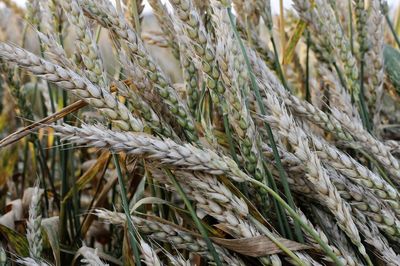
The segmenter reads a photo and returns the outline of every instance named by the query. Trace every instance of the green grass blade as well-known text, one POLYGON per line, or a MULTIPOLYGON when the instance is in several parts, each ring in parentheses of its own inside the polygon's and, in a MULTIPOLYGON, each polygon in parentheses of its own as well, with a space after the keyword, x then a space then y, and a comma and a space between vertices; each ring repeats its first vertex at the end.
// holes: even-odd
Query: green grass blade
POLYGON ((165 172, 170 179, 180 195, 189 211, 191 216, 193 219, 196 226, 200 232, 202 236, 206 242, 208 248, 214 259, 214 261, 218 266, 222 266, 222 263, 217 252, 216 251, 210 239, 206 230, 197 216, 195 211, 190 202, 176 178, 173 173, 169 170, 165 170, 165 172))
MULTIPOLYGON (((250 77, 252 90, 254 91, 258 105, 260 109, 262 115, 266 115, 265 107, 261 99, 260 91, 256 82, 254 74, 252 70, 251 65, 244 46, 242 41, 238 33, 235 25, 233 16, 232 11, 230 7, 227 7, 228 14, 231 26, 234 32, 235 37, 239 43, 250 77)), ((282 164, 270 125, 266 122, 264 122, 273 152, 275 161, 278 169, 281 182, 284 189, 285 195, 291 207, 294 208, 294 201, 290 191, 289 184, 287 180, 287 176, 282 164)), ((295 232, 297 239, 301 242, 305 242, 299 225, 295 222, 295 232)))
POLYGON ((141 260, 137 241, 135 237, 136 233, 130 213, 128 201, 126 191, 123 180, 122 173, 119 162, 118 155, 113 153, 113 157, 114 163, 116 167, 118 178, 118 182, 120 189, 120 193, 122 205, 125 214, 127 219, 128 231, 130 243, 132 247, 135 258, 135 261, 136 265, 140 266, 141 264, 141 260))

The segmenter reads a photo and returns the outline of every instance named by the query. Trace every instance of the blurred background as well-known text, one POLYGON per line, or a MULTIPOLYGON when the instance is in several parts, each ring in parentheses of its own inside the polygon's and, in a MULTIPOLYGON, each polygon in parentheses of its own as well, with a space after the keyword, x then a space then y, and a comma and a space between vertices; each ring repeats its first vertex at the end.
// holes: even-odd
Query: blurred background
MULTIPOLYGON (((272 2, 271 0, 272 9, 274 13, 279 13, 279 1, 275 0, 273 0, 272 2)), ((284 9, 285 8, 290 8, 292 4, 292 1, 290 0, 283 0, 284 9)), ((398 5, 400 2, 399 0, 389 0, 387 1, 389 5, 389 6, 398 5)), ((14 0, 16 3, 22 6, 23 6, 26 1, 27 0, 14 0)), ((146 0, 144 1, 146 5, 145 9, 145 12, 151 12, 151 10, 146 0)), ((166 2, 166 0, 162 0, 162 2, 166 2)), ((344 0, 338 0, 341 1, 346 1, 344 0)))

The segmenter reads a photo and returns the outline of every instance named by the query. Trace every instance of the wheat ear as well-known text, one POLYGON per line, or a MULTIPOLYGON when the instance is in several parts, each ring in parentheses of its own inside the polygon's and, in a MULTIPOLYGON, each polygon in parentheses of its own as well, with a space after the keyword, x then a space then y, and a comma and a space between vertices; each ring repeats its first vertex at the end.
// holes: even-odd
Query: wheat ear
POLYGON ((112 121, 116 126, 123 130, 142 131, 143 127, 141 121, 133 117, 129 111, 117 98, 110 94, 107 90, 97 86, 92 83, 86 78, 79 75, 70 69, 61 67, 51 63, 21 48, 15 47, 5 43, 0 43, 0 57, 10 62, 14 62, 36 75, 56 84, 65 89, 70 91, 87 102, 91 105, 96 108, 112 121))
POLYGON ((41 197, 43 192, 37 184, 33 190, 31 201, 29 207, 29 217, 27 223, 27 238, 29 246, 29 253, 32 258, 36 260, 40 260, 43 247, 41 228, 42 215, 41 210, 41 197))
MULTIPOLYGON (((168 224, 144 219, 136 216, 132 216, 133 221, 140 233, 146 234, 149 238, 163 242, 171 243, 174 246, 179 249, 185 249, 205 257, 210 260, 214 259, 208 251, 205 241, 186 231, 184 231, 168 224)), ((118 213, 105 210, 101 210, 97 209, 94 214, 101 219, 112 224, 121 225, 125 224, 126 216, 122 213, 118 213)), ((214 244, 217 252, 224 261, 226 265, 245 265, 240 259, 229 253, 226 249, 214 244)))
POLYGON ((63 126, 53 126, 58 133, 65 139, 67 139, 77 144, 84 144, 95 147, 105 149, 109 149, 115 152, 123 151, 129 154, 133 154, 149 158, 167 166, 176 167, 183 167, 189 170, 202 171, 215 175, 227 174, 236 181, 241 182, 251 179, 241 171, 233 160, 227 157, 218 155, 214 152, 206 149, 204 150, 197 148, 189 144, 184 144, 180 145, 169 139, 161 140, 149 135, 142 133, 133 134, 133 133, 111 131, 103 127, 83 125, 81 128, 65 125, 63 126))
POLYGON ((306 177, 313 185, 316 191, 338 221, 339 225, 351 239, 354 244, 358 247, 360 253, 368 260, 370 260, 363 245, 356 226, 352 218, 350 206, 342 200, 339 193, 331 181, 327 174, 327 170, 322 167, 320 160, 316 154, 310 150, 308 137, 302 129, 298 127, 292 118, 287 112, 277 98, 272 94, 270 94, 268 100, 268 106, 273 115, 268 117, 268 122, 279 131, 282 136, 286 138, 293 147, 297 156, 306 166, 308 173, 306 177))
POLYGON ((66 1, 61 1, 61 5, 65 11, 68 19, 70 23, 73 27, 77 36, 77 41, 75 44, 76 49, 76 53, 80 55, 82 59, 83 64, 86 69, 85 73, 88 78, 92 83, 97 84, 101 87, 108 88, 107 83, 106 77, 104 73, 104 69, 100 54, 99 49, 93 37, 92 31, 89 28, 85 17, 81 8, 78 4, 77 0, 64 0, 66 1))
POLYGON ((148 78, 154 85, 153 87, 163 100, 163 101, 168 107, 170 111, 176 118, 180 126, 185 130, 185 134, 189 141, 198 141, 198 136, 195 127, 193 118, 186 105, 179 96, 174 88, 170 84, 169 80, 158 66, 158 64, 154 62, 146 50, 140 38, 120 14, 119 15, 111 3, 103 0, 99 1, 86 0, 86 1, 79 0, 86 12, 95 19, 103 26, 113 31, 118 37, 124 41, 135 61, 139 64, 148 78))

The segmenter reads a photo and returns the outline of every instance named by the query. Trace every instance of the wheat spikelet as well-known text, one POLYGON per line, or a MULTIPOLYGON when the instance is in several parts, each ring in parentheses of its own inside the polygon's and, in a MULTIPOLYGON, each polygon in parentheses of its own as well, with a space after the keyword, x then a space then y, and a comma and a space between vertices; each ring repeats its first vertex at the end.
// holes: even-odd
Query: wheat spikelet
POLYGON ((111 131, 101 127, 83 125, 82 128, 73 127, 68 125, 62 126, 54 126, 55 130, 66 139, 78 144, 84 144, 98 148, 109 149, 115 152, 123 151, 129 154, 133 154, 143 156, 169 166, 183 167, 190 170, 203 171, 216 175, 227 174, 236 181, 241 182, 249 180, 249 177, 241 171, 233 160, 227 157, 222 157, 210 150, 202 150, 189 144, 180 145, 169 139, 163 140, 144 134, 135 134, 111 131))
POLYGON ((352 218, 349 205, 342 200, 339 193, 330 180, 317 155, 310 150, 307 136, 301 128, 295 125, 296 124, 283 108, 281 104, 274 95, 270 95, 268 105, 273 115, 269 117, 268 122, 273 126, 279 130, 282 136, 286 137, 295 150, 295 153, 302 161, 306 165, 308 173, 307 178, 313 185, 315 189, 324 200, 324 204, 328 207, 337 220, 340 226, 351 239, 354 244, 358 247, 360 253, 368 260, 370 260, 363 245, 356 226, 352 218))
POLYGON ((152 247, 143 240, 141 238, 140 243, 140 248, 142 252, 143 258, 144 263, 149 266, 159 266, 163 265, 158 257, 158 256, 152 247))
POLYGON ((364 79, 367 79, 366 86, 367 95, 370 103, 372 105, 374 128, 378 127, 380 123, 380 112, 382 105, 383 84, 384 74, 383 50, 384 48, 384 16, 380 13, 379 6, 379 2, 376 0, 369 1, 367 23, 368 49, 365 54, 364 79))
POLYGON ((25 258, 20 258, 16 260, 17 263, 21 265, 30 266, 48 266, 51 265, 46 262, 42 261, 37 261, 32 258, 27 257, 25 258))
POLYGON ((24 68, 36 75, 41 77, 62 87, 63 88, 72 92, 96 108, 112 121, 118 127, 124 130, 142 131, 143 127, 141 121, 133 117, 129 111, 118 99, 113 96, 106 90, 93 84, 85 78, 68 69, 53 64, 23 49, 4 43, 0 43, 0 57, 8 61, 17 63, 19 66, 24 68))
POLYGON ((335 118, 350 132, 351 132, 354 137, 356 141, 358 141, 365 150, 369 150, 372 155, 389 171, 393 178, 393 182, 399 182, 400 172, 400 165, 397 159, 390 153, 390 148, 380 141, 374 137, 363 128, 362 125, 353 121, 347 116, 336 109, 332 107, 332 113, 335 118))
POLYGON ((108 266, 108 264, 104 263, 99 257, 97 253, 97 249, 90 248, 86 246, 82 246, 78 251, 82 256, 81 262, 83 265, 92 266, 108 266))
POLYGON ((349 42, 342 30, 330 5, 324 0, 319 0, 315 1, 315 7, 309 0, 294 0, 295 7, 303 19, 310 23, 313 29, 322 37, 324 32, 331 32, 327 36, 327 38, 320 38, 323 49, 327 49, 325 55, 328 55, 328 60, 333 62, 334 58, 330 55, 331 51, 335 57, 341 60, 343 65, 345 82, 348 90, 350 90, 355 100, 358 101, 360 90, 358 80, 358 68, 354 57, 351 52, 349 42))
POLYGON ((99 50, 90 30, 87 25, 87 22, 84 16, 83 11, 76 0, 69 0, 65 1, 61 1, 61 5, 65 11, 68 19, 70 23, 74 28, 77 35, 77 41, 75 44, 76 49, 76 53, 82 58, 82 61, 86 69, 85 74, 92 83, 97 84, 101 87, 108 88, 106 78, 104 73, 104 69, 99 50))
POLYGON ((14 1, 10 0, 1 0, 1 2, 2 2, 16 14, 17 14, 23 17, 25 13, 24 10, 19 7, 14 1))
POLYGON ((38 185, 36 185, 33 191, 31 201, 29 207, 29 218, 27 222, 27 238, 29 245, 29 253, 31 257, 37 260, 40 260, 43 247, 42 243, 41 226, 42 217, 41 208, 41 198, 42 192, 38 185))
POLYGON ((147 52, 141 40, 133 30, 129 26, 122 16, 119 15, 115 9, 110 3, 103 0, 98 2, 80 0, 83 8, 102 25, 112 30, 119 37, 125 41, 125 43, 135 60, 141 67, 150 81, 154 83, 154 88, 168 107, 171 113, 173 113, 176 118, 179 125, 185 130, 185 134, 190 141, 197 141, 198 137, 195 128, 193 119, 186 106, 170 83, 168 79, 147 52))
POLYGON ((180 50, 178 42, 176 40, 176 34, 166 6, 160 1, 162 0, 150 0, 148 1, 153 10, 153 12, 161 29, 166 37, 166 38, 174 56, 179 59, 180 50))
MULTIPOLYGON (((399 196, 395 189, 386 181, 359 163, 351 157, 336 148, 323 139, 319 138, 312 134, 308 134, 311 138, 314 149, 318 152, 318 156, 327 163, 349 178, 353 181, 369 188, 380 198, 388 203, 396 214, 398 213, 399 207, 398 209, 399 196)), ((291 96, 284 91, 283 87, 263 64, 258 64, 260 67, 259 72, 263 77, 262 79, 264 83, 259 85, 266 88, 262 90, 265 97, 264 101, 267 107, 271 107, 268 104, 268 95, 267 91, 275 91, 282 99, 287 106, 291 108, 293 106, 294 111, 299 110, 304 113, 316 113, 312 117, 318 121, 326 121, 333 126, 330 120, 325 113, 305 102, 298 99, 297 97, 291 96)), ((345 134, 341 134, 337 131, 333 131, 343 139, 347 138, 345 134)), ((338 121, 336 124, 336 128, 344 132, 341 125, 338 121)), ((337 121, 336 119, 331 121, 337 121)))
POLYGON ((378 228, 374 224, 370 223, 360 211, 356 212, 356 216, 358 220, 357 223, 360 230, 368 239, 367 241, 370 245, 374 246, 377 251, 381 254, 381 259, 389 265, 399 265, 400 256, 394 252, 394 250, 389 246, 388 242, 379 232, 378 228))
MULTIPOLYGON (((141 233, 146 234, 149 238, 163 242, 171 243, 174 246, 179 249, 186 249, 192 252, 194 252, 211 260, 214 258, 208 253, 207 246, 204 240, 195 236, 188 232, 179 229, 168 224, 164 224, 159 222, 144 219, 136 216, 132 216, 133 223, 137 226, 137 228, 141 233)), ((105 210, 96 209, 95 215, 101 219, 112 224, 121 225, 125 223, 126 216, 122 213, 118 213, 105 210)), ((244 263, 238 258, 229 253, 223 248, 215 244, 214 245, 217 252, 224 261, 226 265, 244 265, 244 263)))

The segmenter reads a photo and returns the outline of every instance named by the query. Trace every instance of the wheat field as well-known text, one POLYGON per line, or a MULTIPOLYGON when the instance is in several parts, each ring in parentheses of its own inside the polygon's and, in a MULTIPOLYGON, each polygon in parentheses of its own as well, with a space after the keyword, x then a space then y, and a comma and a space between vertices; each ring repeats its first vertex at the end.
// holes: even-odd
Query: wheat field
POLYGON ((144 12, 144 0, 28 0, 24 8, 9 0, 0 1, 0 265, 297 265, 400 265, 400 96, 400 5, 390 5, 384 0, 294 0, 291 9, 283 9, 283 0, 275 2, 282 7, 279 14, 272 13, 270 0, 147 0, 152 14, 144 12))

